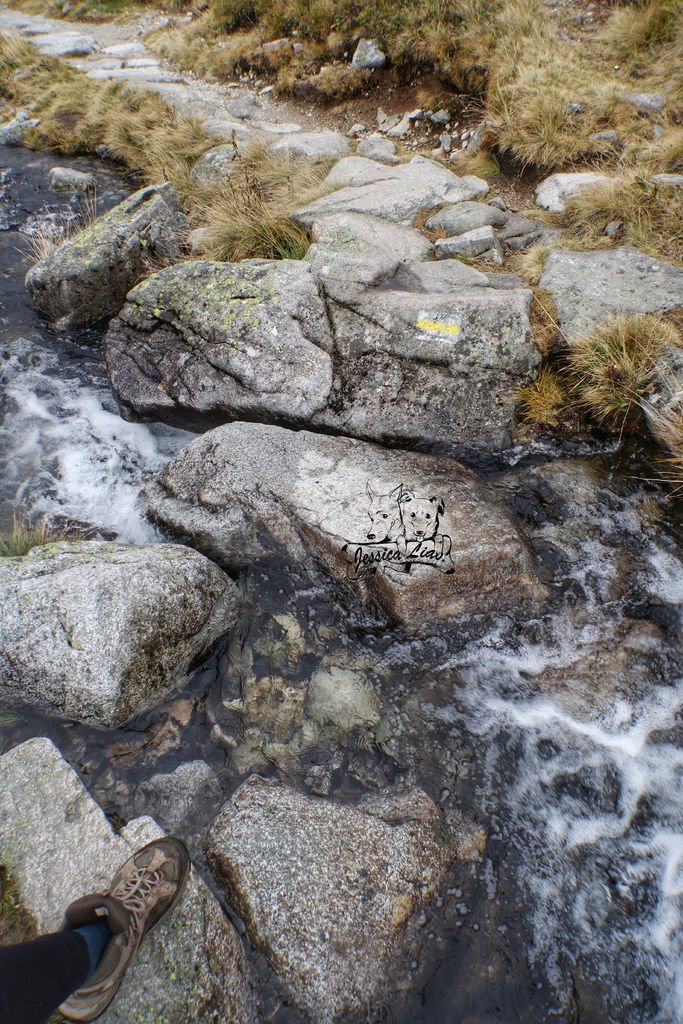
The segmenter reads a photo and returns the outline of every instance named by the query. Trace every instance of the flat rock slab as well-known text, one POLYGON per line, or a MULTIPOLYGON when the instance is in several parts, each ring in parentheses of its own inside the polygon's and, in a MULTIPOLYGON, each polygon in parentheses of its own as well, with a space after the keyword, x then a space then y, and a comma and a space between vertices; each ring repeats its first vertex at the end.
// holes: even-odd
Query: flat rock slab
POLYGON ((54 57, 72 57, 89 55, 99 50, 99 45, 94 37, 72 32, 41 33, 37 34, 31 34, 31 42, 41 53, 54 57))
POLYGON ((553 174, 540 183, 535 190, 536 204, 552 212, 564 212, 568 202, 582 191, 610 183, 613 179, 606 175, 596 172, 570 172, 553 174))
POLYGON ((25 281, 35 308, 61 327, 77 326, 94 322, 117 311, 123 303, 127 292, 149 266, 150 260, 170 260, 179 256, 181 244, 189 225, 173 187, 166 184, 141 189, 99 218, 95 223, 64 243, 29 270, 25 281))
POLYGON ((69 717, 109 726, 119 724, 181 682, 194 662, 231 626, 235 613, 236 587, 216 565, 194 551, 172 543, 144 547, 89 541, 60 543, 35 548, 25 557, 0 559, 0 685, 27 697, 49 703, 69 717))
MULTIPOLYGON (((136 849, 163 834, 150 818, 138 818, 118 834, 51 741, 40 737, 24 743, 0 757, 0 863, 9 869, 18 886, 23 906, 34 915, 40 933, 59 929, 66 906, 80 895, 104 890, 117 869, 136 849)), ((239 937, 202 879, 193 871, 176 911, 146 938, 127 972, 115 1001, 99 1020, 104 1024, 130 1024, 134 1021, 171 1021, 175 1024, 224 1024, 227 1020, 250 1024, 257 1018, 248 969, 239 937)))
POLYGON ((541 357, 533 345, 528 315, 530 291, 489 288, 487 278, 468 267, 451 274, 432 272, 433 293, 426 262, 401 263, 401 259, 427 255, 432 247, 416 230, 357 214, 337 214, 314 220, 314 233, 328 244, 314 246, 307 261, 246 261, 239 264, 196 262, 177 265, 152 276, 133 289, 104 341, 107 370, 124 415, 154 419, 200 431, 238 418, 326 429, 381 442, 425 442, 449 453, 467 446, 506 446, 515 417, 509 394, 530 378, 541 357))
POLYGON ((253 775, 224 807, 207 837, 208 859, 245 921, 252 942, 261 948, 312 1021, 329 1023, 341 1019, 360 1020, 392 970, 392 957, 406 952, 406 936, 417 912, 435 895, 460 847, 439 823, 438 809, 421 790, 367 802, 367 807, 335 804, 327 800, 305 796, 253 775))
POLYGON ((592 252, 577 252, 562 250, 550 252, 539 284, 551 292, 558 310, 559 323, 567 337, 571 339, 594 328, 605 321, 619 314, 658 313, 683 306, 683 269, 674 266, 661 259, 655 259, 629 246, 592 252))
POLYGON ((256 424, 238 423, 220 427, 191 442, 166 467, 146 491, 150 511, 157 521, 235 569, 268 557, 278 548, 303 561, 315 554, 329 572, 381 606, 391 618, 417 628, 443 617, 513 606, 538 593, 528 553, 506 512, 496 503, 474 475, 452 460, 382 448, 350 439, 256 424))
POLYGON ((456 203, 487 194, 489 189, 485 181, 473 176, 459 177, 436 162, 417 156, 408 163, 393 167, 360 157, 349 157, 334 167, 323 184, 336 190, 293 213, 293 219, 305 226, 326 213, 358 213, 369 214, 400 223, 411 223, 419 212, 443 203, 456 203))
POLYGON ((270 146, 271 153, 284 154, 297 158, 319 159, 344 157, 349 151, 350 145, 348 137, 338 132, 330 131, 308 133, 302 132, 284 135, 270 146))

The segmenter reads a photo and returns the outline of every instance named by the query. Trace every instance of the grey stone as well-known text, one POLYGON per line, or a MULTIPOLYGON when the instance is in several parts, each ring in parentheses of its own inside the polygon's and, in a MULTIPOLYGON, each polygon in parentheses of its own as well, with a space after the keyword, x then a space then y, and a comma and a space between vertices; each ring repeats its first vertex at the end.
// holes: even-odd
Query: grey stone
POLYGON ((332 341, 326 310, 309 265, 303 261, 246 261, 236 264, 201 261, 177 264, 145 280, 129 293, 127 302, 105 337, 105 357, 113 389, 124 411, 146 417, 204 428, 237 417, 266 416, 288 422, 308 422, 318 410, 325 408, 332 384, 332 341))
POLYGON ((325 247, 363 254, 372 249, 378 249, 395 260, 401 262, 410 262, 426 259, 433 254, 433 246, 422 233, 413 228, 368 215, 353 213, 330 214, 312 222, 310 230, 313 241, 325 247))
POLYGON ((119 68, 95 68, 86 72, 88 78, 96 80, 120 80, 138 83, 159 84, 163 83, 170 84, 184 82, 183 77, 179 73, 161 69, 160 65, 156 64, 152 66, 136 67, 126 66, 119 68))
POLYGON ((607 130, 594 133, 589 136, 592 141, 604 141, 614 145, 620 145, 621 140, 617 132, 613 130, 607 130))
POLYGON ((626 102, 642 112, 649 113, 659 113, 663 111, 666 105, 666 98, 662 93, 646 92, 630 92, 625 97, 626 102))
POLYGON ((493 228, 489 225, 484 226, 467 231, 455 237, 438 239, 435 244, 436 259, 444 259, 459 256, 470 258, 480 256, 485 252, 491 250, 497 251, 499 247, 493 228))
POLYGON ((204 153, 193 166, 190 177, 193 183, 206 186, 214 186, 222 183, 234 170, 233 162, 238 154, 240 147, 229 143, 212 148, 204 153))
POLYGON ((386 976, 394 974, 396 961, 418 947, 417 915, 438 891, 450 864, 466 851, 466 844, 448 831, 432 801, 421 791, 382 795, 356 806, 335 804, 325 799, 305 796, 252 775, 224 807, 207 837, 207 857, 246 923, 251 941, 263 950, 297 1002, 313 1021, 360 1020, 368 1005, 378 1005, 386 976))
POLYGON ((381 607, 389 618, 414 629, 444 617, 520 604, 538 593, 528 554, 509 517, 474 476, 453 460, 383 448, 352 439, 258 424, 236 423, 217 428, 195 440, 174 458, 145 492, 153 518, 233 568, 242 567, 272 554, 273 546, 284 545, 288 557, 305 562, 313 556, 332 574, 381 607), (389 558, 382 571, 370 572, 376 564, 363 558, 389 558), (410 564, 418 549, 425 551, 425 564, 410 564), (371 526, 376 522, 384 524, 384 536, 379 541, 371 526), (388 513, 387 521, 376 515, 378 508, 388 513))
POLYGON ((548 256, 540 284, 551 292, 558 310, 559 323, 565 335, 570 339, 590 330, 612 317, 622 313, 657 313, 683 306, 683 269, 647 255, 630 246, 624 246, 613 249, 591 252, 554 251, 548 256))
POLYGON ((489 205, 494 207, 502 211, 507 211, 507 205, 503 199, 499 197, 493 197, 487 201, 489 205))
MULTIPOLYGON (((441 165, 417 155, 409 163, 394 167, 387 167, 368 160, 362 170, 366 177, 364 183, 359 168, 360 157, 354 158, 358 184, 343 187, 313 202, 293 214, 294 219, 305 226, 321 215, 336 212, 368 213, 392 221, 410 224, 419 211, 444 203, 455 203, 488 194, 488 185, 483 180, 472 176, 459 177, 441 165)), ((339 180, 333 169, 325 184, 332 185, 339 180)))
POLYGON ((174 189, 168 184, 141 189, 98 219, 95 223, 64 243, 52 253, 29 270, 25 280, 33 305, 50 319, 62 327, 83 325, 112 314, 121 306, 129 289, 148 267, 151 260, 177 259, 188 224, 174 189))
POLYGON ((401 161, 396 155, 396 146, 392 141, 374 133, 363 140, 358 145, 357 151, 360 156, 384 163, 389 164, 396 164, 401 161))
POLYGON ((488 225, 499 227, 505 225, 508 219, 508 215, 494 207, 487 204, 475 202, 463 202, 456 205, 445 207, 429 219, 425 226, 431 230, 445 231, 449 237, 455 236, 488 225))
POLYGON ((564 212, 568 201, 578 195, 582 190, 594 188, 609 183, 613 180, 609 176, 596 172, 570 172, 551 175, 538 185, 535 191, 537 205, 553 212, 564 212))
POLYGON ((623 221, 616 219, 609 222, 604 229, 603 234, 612 238, 618 236, 622 231, 624 227, 623 221))
POLYGON ((358 44, 353 55, 352 66, 363 69, 372 69, 381 68, 385 66, 387 62, 387 58, 380 48, 375 40, 361 39, 358 44))
POLYGON ((440 109, 439 111, 428 115, 429 118, 433 124, 440 126, 446 125, 450 120, 450 115, 448 111, 444 109, 440 109))
POLYGON ((496 229, 495 233, 498 239, 506 244, 510 249, 520 249, 525 247, 538 239, 546 230, 543 225, 531 219, 515 215, 508 215, 505 225, 496 229))
POLYGON ((565 113, 569 116, 576 116, 582 114, 584 111, 584 105, 580 103, 576 102, 571 102, 566 104, 565 109, 565 113))
POLYGON ((229 578, 211 562, 194 551, 177 545, 133 546, 81 540, 37 547, 24 557, 0 559, 0 685, 25 697, 51 704, 68 717, 108 726, 121 723, 165 694, 183 680, 191 666, 234 621, 237 591, 229 578))
POLYGON ((404 138, 409 134, 413 127, 412 119, 409 114, 405 114, 398 122, 398 123, 390 127, 383 126, 383 130, 385 130, 387 135, 398 138, 404 138))
POLYGON ((208 118, 203 123, 203 130, 207 137, 219 139, 229 143, 234 139, 239 142, 248 144, 258 140, 259 136, 252 127, 246 126, 239 121, 235 121, 225 118, 208 118))
POLYGON ((488 120, 484 120, 476 127, 472 133, 468 136, 466 146, 468 153, 478 153, 486 143, 495 141, 495 128, 492 122, 488 120))
POLYGON ((49 171, 48 182, 50 190, 58 192, 72 192, 85 193, 94 190, 96 186, 96 179, 94 174, 82 172, 71 168, 55 167, 49 171))
POLYGON ((270 146, 272 152, 287 154, 296 158, 318 159, 346 157, 350 148, 349 139, 343 134, 333 131, 322 131, 320 132, 300 133, 282 137, 270 146))
POLYGON ((661 186, 683 188, 683 174, 667 173, 660 173, 652 176, 652 181, 661 186))
POLYGON ((149 779, 138 782, 135 789, 134 800, 137 814, 150 814, 173 834, 185 834, 188 821, 192 822, 198 816, 203 818, 212 817, 216 807, 221 806, 222 788, 215 772, 206 762, 198 760, 180 764, 171 772, 156 774, 149 779))
POLYGON ((366 131, 366 125, 359 122, 353 124, 350 129, 349 133, 352 137, 361 134, 366 131))
POLYGON ((425 292, 433 295, 448 294, 458 291, 467 291, 473 288, 489 286, 489 276, 474 268, 458 260, 446 260, 446 261, 415 263, 398 269, 391 283, 393 288, 410 292, 425 292))
POLYGON ((100 48, 94 37, 84 35, 74 32, 56 32, 33 35, 31 42, 41 53, 55 57, 63 57, 86 56, 95 52, 100 48))
POLYGON ((246 95, 237 98, 229 103, 228 108, 230 114, 239 119, 252 119, 258 117, 262 110, 262 104, 252 95, 247 93, 246 95))
MULTIPOLYGON (((150 818, 135 819, 118 836, 103 813, 49 739, 39 738, 27 741, 0 757, 0 837, 1 863, 9 869, 19 889, 22 904, 34 915, 40 933, 59 929, 66 906, 81 895, 105 890, 119 865, 139 847, 163 834, 150 818)), ((223 1024, 227 1021, 254 1024, 257 1019, 252 983, 240 938, 200 876, 193 870, 182 898, 173 913, 144 940, 123 981, 116 998, 101 1019, 102 1024, 129 1024, 133 1021, 171 1021, 175 1024, 223 1024)))
POLYGON ((125 60, 132 58, 144 58, 147 53, 145 46, 142 43, 132 42, 108 46, 103 49, 103 53, 125 60))
POLYGON ((449 154, 452 148, 452 141, 451 136, 447 133, 442 133, 439 138, 439 142, 444 153, 449 154))
POLYGON ((21 145, 23 140, 24 131, 36 127, 40 124, 40 119, 29 119, 27 114, 23 111, 19 111, 13 120, 0 125, 0 145, 21 145))

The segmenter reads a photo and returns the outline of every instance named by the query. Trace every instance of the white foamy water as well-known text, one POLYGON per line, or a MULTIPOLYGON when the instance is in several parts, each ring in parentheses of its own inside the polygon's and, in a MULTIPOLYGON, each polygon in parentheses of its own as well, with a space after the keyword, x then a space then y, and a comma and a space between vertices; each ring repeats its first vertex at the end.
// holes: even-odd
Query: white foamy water
POLYGON ((99 360, 85 352, 82 361, 65 362, 53 349, 34 339, 12 343, 12 354, 2 364, 4 420, 0 426, 0 505, 26 516, 64 519, 112 533, 124 542, 143 543, 156 539, 156 530, 146 519, 139 495, 140 489, 193 435, 166 426, 129 423, 121 419, 99 360))

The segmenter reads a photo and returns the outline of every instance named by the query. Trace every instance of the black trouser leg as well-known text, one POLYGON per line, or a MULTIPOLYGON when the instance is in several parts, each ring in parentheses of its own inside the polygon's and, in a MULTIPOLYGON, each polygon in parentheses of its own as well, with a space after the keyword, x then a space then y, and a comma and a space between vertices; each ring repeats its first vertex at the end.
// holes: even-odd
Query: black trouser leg
POLYGON ((40 937, 32 941, 0 949, 0 1024, 43 1024, 57 1007, 70 995, 81 986, 89 973, 90 961, 88 946, 84 938, 75 931, 65 931, 40 937))

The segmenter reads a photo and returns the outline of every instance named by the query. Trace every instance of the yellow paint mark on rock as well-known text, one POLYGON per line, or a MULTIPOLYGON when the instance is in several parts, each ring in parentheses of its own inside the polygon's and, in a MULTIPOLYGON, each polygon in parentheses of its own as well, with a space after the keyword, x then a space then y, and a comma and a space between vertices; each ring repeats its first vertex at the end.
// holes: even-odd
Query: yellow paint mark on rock
POLYGON ((455 336, 460 333, 460 326, 456 324, 426 319, 417 319, 416 326, 418 329, 434 333, 440 333, 455 336))

